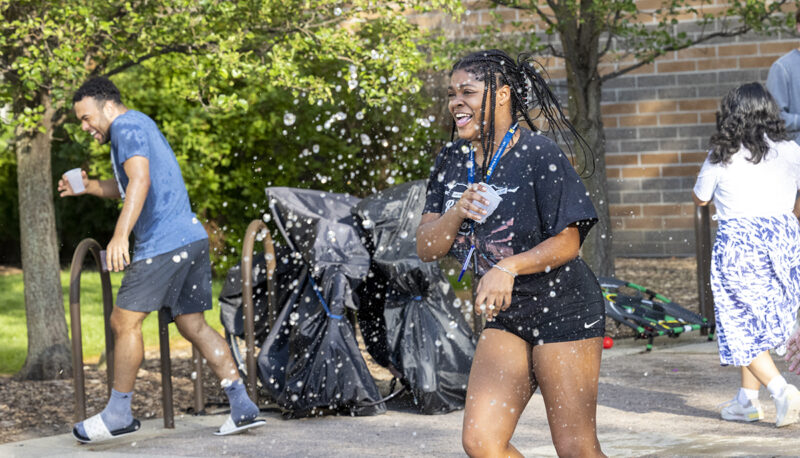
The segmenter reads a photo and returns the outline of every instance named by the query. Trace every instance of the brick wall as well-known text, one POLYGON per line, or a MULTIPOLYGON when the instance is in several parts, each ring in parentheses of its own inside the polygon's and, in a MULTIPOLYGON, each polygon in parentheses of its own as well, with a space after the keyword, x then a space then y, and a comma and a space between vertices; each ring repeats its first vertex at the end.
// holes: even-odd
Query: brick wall
MULTIPOLYGON (((694 210, 691 194, 696 175, 705 157, 709 138, 714 129, 715 113, 720 99, 727 91, 740 84, 753 81, 765 82, 771 62, 800 45, 800 39, 789 34, 766 36, 750 34, 732 38, 716 39, 698 46, 663 56, 651 64, 606 82, 603 87, 602 108, 606 139, 607 175, 615 252, 616 256, 682 256, 694 254, 694 210)), ((493 21, 490 11, 479 1, 466 1, 469 14, 458 24, 442 14, 433 13, 415 19, 423 26, 442 29, 453 38, 468 38, 493 21)), ((565 100, 565 75, 563 60, 542 56, 557 93, 565 100)), ((495 12, 507 19, 520 22, 531 31, 542 32, 544 28, 524 12, 500 8, 495 12)), ((694 36, 700 32, 691 15, 686 15, 676 27, 694 36)), ((637 3, 644 19, 661 4, 661 0, 642 0, 637 3)), ((630 62, 609 63, 601 65, 601 75, 613 71, 630 62)), ((514 30, 509 24, 502 31, 509 32, 514 30)))

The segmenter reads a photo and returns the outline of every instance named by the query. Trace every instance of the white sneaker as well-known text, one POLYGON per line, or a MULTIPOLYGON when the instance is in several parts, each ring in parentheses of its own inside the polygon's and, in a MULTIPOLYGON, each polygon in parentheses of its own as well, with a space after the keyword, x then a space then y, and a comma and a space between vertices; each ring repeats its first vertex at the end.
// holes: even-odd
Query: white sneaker
POLYGON ((762 420, 764 416, 763 411, 758 400, 751 400, 747 406, 742 406, 735 397, 734 399, 723 404, 722 403, 721 416, 724 420, 733 421, 739 421, 750 422, 762 420))
POLYGON ((800 415, 800 393, 796 387, 790 384, 785 387, 781 396, 774 398, 777 413, 776 418, 776 426, 781 427, 798 422, 800 415))

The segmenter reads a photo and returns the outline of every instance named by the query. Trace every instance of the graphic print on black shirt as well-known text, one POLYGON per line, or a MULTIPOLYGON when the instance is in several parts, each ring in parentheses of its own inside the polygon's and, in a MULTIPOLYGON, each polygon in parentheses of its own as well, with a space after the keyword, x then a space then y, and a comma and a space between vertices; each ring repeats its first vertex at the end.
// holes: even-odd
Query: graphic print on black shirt
MULTIPOLYGON (((493 214, 482 223, 474 223, 474 234, 470 236, 471 220, 465 220, 461 225, 450 252, 462 265, 474 240, 480 276, 502 259, 531 249, 546 239, 558 234, 571 224, 577 223, 582 241, 597 220, 596 213, 583 184, 568 159, 551 139, 522 128, 518 142, 501 157, 489 184, 503 199, 493 214)), ((456 203, 468 186, 466 165, 469 157, 465 142, 461 140, 443 149, 438 156, 429 181, 426 203, 423 213, 444 213, 456 203)), ((560 276, 573 277, 580 272, 558 273, 566 266, 566 272, 570 272, 571 261, 558 269, 540 274, 520 276, 515 283, 514 292, 537 294, 551 286, 547 280, 558 281, 560 276), (543 278, 545 285, 539 284, 543 278)), ((476 169, 476 175, 481 176, 480 171, 476 169)))
MULTIPOLYGON (((512 217, 506 221, 496 221, 492 216, 496 215, 497 210, 483 223, 473 223, 476 225, 487 224, 490 219, 495 221, 495 226, 486 239, 470 238, 472 223, 468 220, 464 220, 460 227, 451 251, 454 256, 463 262, 473 242, 476 246, 476 254, 479 258, 479 268, 483 268, 482 273, 492 265, 485 266, 490 260, 493 264, 504 258, 514 254, 513 248, 509 245, 514 235, 513 228, 515 219, 512 217)), ((445 185, 445 195, 447 199, 444 206, 444 213, 454 206, 468 188, 468 183, 451 181, 445 185)), ((494 186, 490 182, 489 186, 503 199, 502 203, 511 198, 507 194, 517 193, 519 186, 511 188, 494 186)))

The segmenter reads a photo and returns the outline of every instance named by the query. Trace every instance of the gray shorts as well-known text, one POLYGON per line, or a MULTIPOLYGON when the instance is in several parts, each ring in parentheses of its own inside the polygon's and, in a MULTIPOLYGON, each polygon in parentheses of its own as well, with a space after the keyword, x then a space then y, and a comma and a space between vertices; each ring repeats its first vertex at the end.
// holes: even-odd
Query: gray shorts
POLYGON ((169 307, 173 318, 179 315, 206 311, 212 309, 212 297, 211 274, 208 239, 203 239, 183 246, 174 250, 146 259, 134 262, 127 268, 117 295, 117 306, 126 310, 141 312, 150 312, 169 307))

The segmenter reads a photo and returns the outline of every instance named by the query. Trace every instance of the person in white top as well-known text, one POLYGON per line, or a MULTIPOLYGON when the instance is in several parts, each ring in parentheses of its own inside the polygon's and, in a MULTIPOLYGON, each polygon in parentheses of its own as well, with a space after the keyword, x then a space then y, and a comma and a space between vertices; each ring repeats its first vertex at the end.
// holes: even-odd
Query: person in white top
POLYGON ((789 139, 776 102, 760 83, 748 83, 730 91, 723 99, 717 115, 717 132, 710 138, 711 150, 699 173, 693 195, 696 205, 706 205, 713 200, 717 211, 718 228, 711 261, 711 284, 714 297, 720 364, 739 366, 741 371, 741 387, 736 397, 724 405, 720 413, 724 420, 757 421, 764 417, 758 398, 760 386, 765 385, 776 403, 776 426, 781 427, 797 422, 800 415, 800 392, 782 377, 768 351, 783 348, 793 329, 800 297, 800 226, 795 212, 799 207, 796 197, 800 182, 800 146, 789 139))

